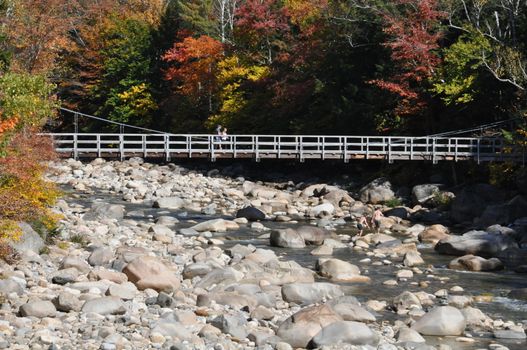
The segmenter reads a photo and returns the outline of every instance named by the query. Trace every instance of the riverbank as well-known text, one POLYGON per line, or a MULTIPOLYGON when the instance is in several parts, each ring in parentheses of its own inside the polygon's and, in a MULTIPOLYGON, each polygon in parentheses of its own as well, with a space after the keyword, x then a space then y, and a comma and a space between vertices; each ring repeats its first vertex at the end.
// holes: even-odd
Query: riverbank
MULTIPOLYGON (((236 349, 240 348, 285 349, 304 347, 367 349, 493 349, 522 349, 526 347, 523 317, 527 302, 508 297, 509 292, 527 287, 525 278, 506 265, 504 272, 460 272, 445 267, 455 257, 440 255, 431 248, 440 240, 456 239, 447 226, 438 226, 437 222, 449 223, 452 215, 426 203, 397 210, 381 206, 387 217, 383 219, 381 233, 369 232, 357 240, 354 218, 372 211, 374 205, 365 202, 381 202, 397 197, 391 187, 381 180, 352 194, 333 184, 316 184, 287 181, 259 183, 246 180, 241 169, 231 177, 220 176, 220 171, 193 171, 174 165, 153 165, 134 159, 121 163, 98 160, 85 164, 69 160, 55 164, 48 178, 72 190, 56 207, 65 217, 54 244, 44 249, 38 242, 26 249, 14 265, 3 265, 0 292, 8 297, 2 304, 2 347, 15 349, 38 348, 129 349, 236 349)), ((504 267, 489 257, 478 266, 504 267)), ((499 241, 501 246, 519 244, 512 236, 499 241)), ((480 241, 490 238, 479 234, 480 241)))

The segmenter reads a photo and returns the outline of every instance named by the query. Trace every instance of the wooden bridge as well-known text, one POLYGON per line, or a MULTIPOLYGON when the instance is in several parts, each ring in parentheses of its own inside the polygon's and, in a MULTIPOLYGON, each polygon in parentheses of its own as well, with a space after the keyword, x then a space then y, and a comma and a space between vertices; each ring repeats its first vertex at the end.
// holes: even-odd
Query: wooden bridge
POLYGON ((432 162, 470 160, 478 162, 503 161, 525 162, 526 158, 525 149, 513 148, 505 144, 504 139, 493 137, 451 137, 456 135, 495 128, 513 120, 502 121, 473 128, 420 137, 382 136, 331 136, 309 135, 230 135, 224 140, 217 135, 203 134, 172 134, 117 122, 67 109, 61 108, 63 112, 73 116, 74 133, 51 133, 45 134, 52 138, 56 151, 64 157, 81 158, 99 157, 123 160, 130 157, 159 158, 169 161, 174 158, 207 158, 213 161, 222 158, 249 158, 259 161, 263 159, 294 159, 302 162, 307 159, 340 160, 347 162, 354 159, 380 159, 390 161, 409 160, 428 161, 432 162), (120 133, 79 133, 79 121, 81 117, 112 125, 119 128, 120 133), (132 129, 136 133, 125 133, 125 129, 132 129))
POLYGON ((470 160, 477 162, 498 161, 506 161, 525 162, 525 152, 521 150, 513 150, 505 145, 503 140, 499 138, 437 137, 340 136, 293 135, 231 135, 225 140, 221 140, 217 135, 195 134, 130 134, 126 133, 106 134, 84 133, 53 133, 45 135, 52 137, 56 151, 64 157, 83 158, 96 157, 121 159, 138 156, 145 158, 163 157, 167 162, 174 158, 207 158, 213 161, 220 158, 251 158, 257 161, 264 159, 295 159, 303 163, 306 159, 339 160, 346 162, 355 159, 380 159, 389 161, 412 160, 428 161, 432 162, 470 160))

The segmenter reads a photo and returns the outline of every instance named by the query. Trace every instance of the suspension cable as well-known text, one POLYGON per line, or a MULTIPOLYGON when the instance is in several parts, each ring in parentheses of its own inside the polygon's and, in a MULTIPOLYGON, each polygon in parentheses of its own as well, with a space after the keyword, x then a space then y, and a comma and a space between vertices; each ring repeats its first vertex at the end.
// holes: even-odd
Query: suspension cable
POLYGON ((102 121, 111 124, 118 125, 123 128, 126 127, 138 130, 162 134, 169 134, 167 133, 162 131, 136 126, 118 122, 95 116, 86 114, 66 108, 60 107, 60 110, 71 113, 91 119, 102 121))

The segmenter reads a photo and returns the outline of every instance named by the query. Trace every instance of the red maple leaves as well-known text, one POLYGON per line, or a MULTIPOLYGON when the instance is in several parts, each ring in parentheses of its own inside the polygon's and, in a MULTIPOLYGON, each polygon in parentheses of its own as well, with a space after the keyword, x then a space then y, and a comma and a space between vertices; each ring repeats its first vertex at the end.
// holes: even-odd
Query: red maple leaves
POLYGON ((391 49, 391 58, 399 72, 392 75, 390 79, 378 79, 370 82, 381 88, 391 92, 401 98, 394 112, 400 116, 418 114, 426 105, 422 92, 421 84, 432 76, 435 68, 440 63, 440 59, 434 51, 439 48, 438 42, 443 34, 439 31, 440 21, 445 17, 445 13, 438 10, 437 0, 395 0, 396 4, 401 9, 401 13, 384 13, 385 26, 384 31, 392 39, 384 44, 391 49))

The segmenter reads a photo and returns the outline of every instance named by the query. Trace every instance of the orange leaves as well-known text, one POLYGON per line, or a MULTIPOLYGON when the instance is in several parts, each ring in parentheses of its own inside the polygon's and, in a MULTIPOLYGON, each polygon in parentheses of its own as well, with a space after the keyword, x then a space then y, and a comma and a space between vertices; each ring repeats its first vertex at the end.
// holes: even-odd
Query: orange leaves
POLYGON ((45 219, 51 214, 48 208, 58 197, 58 193, 53 184, 44 181, 42 177, 45 167, 44 162, 55 158, 50 139, 27 132, 20 132, 13 137, 8 144, 6 157, 0 157, 0 224, 2 220, 31 221, 45 219))
POLYGON ((178 82, 178 88, 184 95, 196 98, 203 92, 210 93, 216 89, 217 64, 223 57, 223 44, 217 40, 205 35, 196 38, 186 37, 182 42, 176 43, 174 47, 163 56, 164 60, 174 64, 167 71, 165 76, 167 80, 174 80, 178 82))
POLYGON ((4 134, 5 133, 10 131, 14 129, 17 125, 19 121, 19 118, 15 116, 15 117, 10 118, 5 120, 0 120, 0 136, 1 138, 4 134))
POLYGON ((69 44, 68 33, 74 26, 76 19, 74 10, 77 5, 76 1, 66 0, 19 0, 13 3, 11 15, 5 17, 3 21, 6 25, 8 40, 14 51, 13 69, 35 73, 50 71, 54 66, 55 59, 60 51, 69 44))

